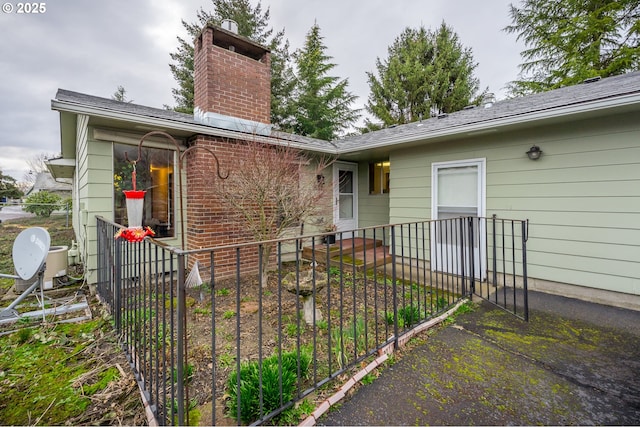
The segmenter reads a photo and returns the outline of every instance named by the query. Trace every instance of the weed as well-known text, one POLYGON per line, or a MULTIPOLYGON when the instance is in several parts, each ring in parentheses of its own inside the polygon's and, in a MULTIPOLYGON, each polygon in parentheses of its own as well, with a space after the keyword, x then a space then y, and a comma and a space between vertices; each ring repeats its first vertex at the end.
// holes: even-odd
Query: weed
POLYGON ((301 334, 304 333, 305 329, 305 325, 304 323, 300 323, 300 328, 298 328, 298 324, 295 322, 290 322, 285 325, 285 333, 290 337, 295 337, 299 335, 297 334, 301 334))
POLYGON ((207 308, 203 308, 197 307, 193 310, 194 314, 196 314, 211 315, 211 310, 207 308))
POLYGON ((455 316, 468 313, 473 312, 476 308, 473 302, 469 301, 467 301, 458 308, 454 314, 455 316))
POLYGON ((345 354, 345 349, 342 335, 340 329, 336 328, 331 331, 332 345, 332 352, 336 359, 341 370, 348 360, 345 354))
POLYGON ((201 286, 200 285, 200 290, 201 292, 210 293, 212 288, 210 282, 203 282, 201 286))
POLYGON ((17 339, 19 344, 23 344, 30 340, 33 334, 33 331, 29 328, 21 328, 20 330, 19 328, 17 335, 17 339))
POLYGON ((20 326, 22 326, 29 325, 31 322, 32 324, 32 318, 28 317, 24 316, 26 317, 21 317, 17 320, 16 324, 20 326))
POLYGON ((229 289, 225 288, 220 288, 215 291, 215 296, 219 297, 224 296, 228 296, 230 292, 229 289))
POLYGON ((227 320, 232 318, 236 316, 236 312, 232 310, 228 310, 223 313, 223 318, 227 320))
MULTIPOLYGON (((191 364, 188 364, 184 366, 183 375, 184 380, 188 383, 193 377, 195 373, 195 366, 191 364)), ((173 367, 172 374, 172 378, 174 382, 177 380, 177 369, 173 367)))
POLYGON ((361 383, 364 385, 367 385, 373 383, 373 382, 376 378, 376 374, 375 376, 372 372, 368 373, 361 379, 361 383))
POLYGON ((385 312, 384 315, 386 324, 389 325, 393 325, 395 320, 395 317, 393 312, 385 312))
POLYGON ((218 363, 219 367, 223 369, 231 367, 235 362, 236 358, 235 355, 234 355, 229 352, 225 352, 217 356, 218 363))
POLYGON ((149 308, 150 309, 137 309, 129 311, 128 316, 126 316, 126 324, 131 325, 139 324, 143 322, 149 322, 150 320, 155 318, 155 311, 149 308))
POLYGON ((419 308, 413 305, 409 305, 403 307, 398 310, 398 315, 403 321, 403 326, 409 327, 414 324, 419 322, 421 319, 420 311, 419 308))
POLYGON ((277 425, 297 425, 313 412, 315 410, 315 406, 311 402, 305 399, 294 406, 286 410, 280 415, 276 419, 277 425))
POLYGON ((361 354, 367 350, 366 331, 366 326, 363 317, 356 317, 355 321, 347 323, 342 329, 338 328, 333 329, 331 333, 332 339, 332 352, 336 358, 341 369, 349 360, 346 354, 361 354))
POLYGON ((443 297, 438 297, 435 302, 437 312, 443 309, 448 306, 449 303, 447 299, 443 297))

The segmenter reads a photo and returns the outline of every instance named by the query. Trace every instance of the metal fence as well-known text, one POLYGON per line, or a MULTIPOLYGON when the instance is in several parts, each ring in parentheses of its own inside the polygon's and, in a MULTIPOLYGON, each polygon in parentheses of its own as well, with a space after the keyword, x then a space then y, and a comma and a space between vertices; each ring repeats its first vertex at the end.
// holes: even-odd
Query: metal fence
POLYGON ((320 235, 186 251, 168 247, 152 239, 132 244, 114 237, 120 226, 98 217, 98 294, 111 309, 115 328, 121 333, 124 348, 151 410, 159 424, 186 424, 208 411, 211 418, 200 421, 214 426, 227 417, 240 424, 258 424, 275 420, 298 401, 316 391, 322 392, 331 381, 355 368, 387 346, 397 345, 404 334, 475 293, 515 313, 515 306, 502 288, 508 288, 509 295, 526 293, 526 231, 522 221, 475 218, 457 218, 358 229, 348 235, 338 233, 335 245, 320 235), (260 272, 263 261, 268 261, 267 277, 260 272))
POLYGON ((24 217, 35 216, 36 211, 37 213, 47 212, 51 215, 65 215, 67 228, 70 224, 71 214, 71 203, 66 201, 62 201, 58 203, 28 203, 17 200, 12 200, 8 201, 0 201, 0 223, 4 220, 24 217))

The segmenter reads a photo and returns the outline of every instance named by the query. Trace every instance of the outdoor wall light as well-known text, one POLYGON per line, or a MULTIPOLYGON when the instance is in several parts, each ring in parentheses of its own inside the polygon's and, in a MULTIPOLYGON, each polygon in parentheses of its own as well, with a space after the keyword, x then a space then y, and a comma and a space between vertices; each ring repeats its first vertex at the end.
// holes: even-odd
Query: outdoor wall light
POLYGON ((534 145, 526 153, 529 159, 534 160, 535 160, 539 159, 542 154, 542 151, 538 146, 534 145))

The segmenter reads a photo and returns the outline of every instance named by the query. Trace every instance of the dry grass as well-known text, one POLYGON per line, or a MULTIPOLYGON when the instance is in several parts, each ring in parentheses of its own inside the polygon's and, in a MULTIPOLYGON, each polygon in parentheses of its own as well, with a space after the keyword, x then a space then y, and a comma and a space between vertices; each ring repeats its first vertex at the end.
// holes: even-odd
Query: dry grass
MULTIPOLYGON (((53 215, 47 218, 33 217, 7 220, 0 223, 0 273, 9 274, 14 274, 12 254, 13 244, 15 239, 21 231, 30 227, 43 227, 50 233, 52 246, 71 246, 71 242, 75 238, 73 230, 71 226, 71 218, 69 218, 69 226, 67 226, 67 220, 66 215, 53 215)), ((0 279, 0 297, 6 293, 9 288, 13 285, 13 279, 0 279)))

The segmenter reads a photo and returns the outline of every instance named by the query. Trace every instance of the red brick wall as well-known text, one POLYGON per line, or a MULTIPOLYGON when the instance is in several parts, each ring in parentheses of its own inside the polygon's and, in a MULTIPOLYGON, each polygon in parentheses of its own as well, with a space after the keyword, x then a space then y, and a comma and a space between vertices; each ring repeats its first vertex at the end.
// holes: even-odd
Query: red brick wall
MULTIPOLYGON (((194 44, 194 105, 204 112, 211 112, 266 124, 270 123, 271 90, 270 85, 270 55, 267 50, 247 40, 208 25, 194 44), (252 52, 246 55, 220 46, 236 45, 238 51, 252 52)), ((225 183, 218 177, 213 156, 206 149, 196 149, 188 153, 186 163, 187 210, 186 239, 188 249, 208 248, 254 241, 240 218, 230 213, 228 208, 216 196, 216 188, 225 183)), ((219 160, 223 175, 237 170, 240 160, 246 156, 247 147, 240 141, 230 141, 198 134, 189 144, 207 148, 215 153, 219 160)), ((215 252, 216 275, 226 276, 236 271, 236 254, 234 249, 215 252)), ((242 251, 242 272, 257 271, 258 259, 255 246, 242 251)), ((205 270, 210 264, 209 255, 190 257, 198 260, 205 270)))
MULTIPOLYGON (((201 135, 199 135, 189 143, 207 149, 194 149, 186 155, 186 186, 187 190, 186 204, 187 216, 186 232, 187 249, 208 248, 256 241, 247 230, 244 222, 223 203, 216 194, 217 189, 226 183, 218 177, 215 159, 208 150, 215 153, 218 158, 223 176, 238 169, 241 160, 247 156, 247 147, 242 142, 201 135)), ((215 259, 216 277, 223 277, 235 273, 236 265, 236 249, 216 251, 215 259)), ((243 273, 256 272, 258 263, 257 246, 252 246, 241 251, 241 267, 243 273)), ((196 256, 202 267, 206 268, 210 266, 209 253, 205 256, 196 256)), ((202 277, 207 276, 209 272, 205 272, 202 277)))
POLYGON ((194 60, 194 105, 205 112, 211 112, 258 122, 270 124, 270 105, 271 101, 270 78, 270 55, 267 50, 259 61, 235 52, 214 45, 215 29, 206 26, 201 36, 195 43, 194 60))

